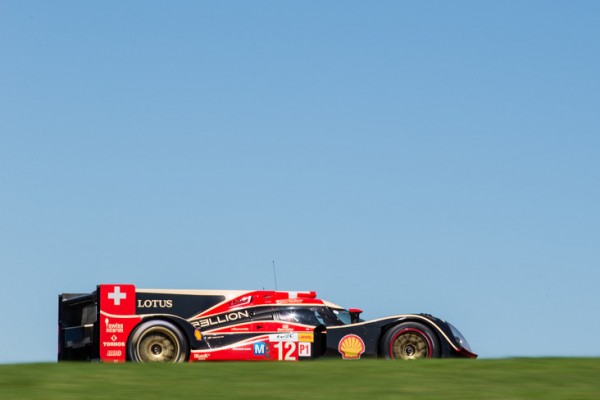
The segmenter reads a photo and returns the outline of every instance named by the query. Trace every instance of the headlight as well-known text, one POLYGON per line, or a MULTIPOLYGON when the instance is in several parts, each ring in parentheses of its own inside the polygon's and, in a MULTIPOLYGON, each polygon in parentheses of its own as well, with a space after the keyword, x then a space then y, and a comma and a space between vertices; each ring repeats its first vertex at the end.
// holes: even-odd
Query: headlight
POLYGON ((466 339, 459 330, 452 325, 452 324, 448 323, 449 326, 455 338, 460 345, 461 346, 468 351, 471 352, 471 348, 466 339))

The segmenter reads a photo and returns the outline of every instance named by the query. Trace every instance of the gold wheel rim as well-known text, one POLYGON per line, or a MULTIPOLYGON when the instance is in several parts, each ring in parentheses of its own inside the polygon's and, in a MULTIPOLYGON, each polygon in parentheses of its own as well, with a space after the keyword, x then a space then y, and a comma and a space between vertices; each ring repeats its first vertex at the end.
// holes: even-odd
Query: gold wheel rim
POLYGON ((429 345, 426 339, 418 333, 412 332, 408 332, 399 335, 394 341, 392 345, 392 350, 393 358, 397 358, 409 360, 423 358, 427 358, 429 354, 429 345))
POLYGON ((172 334, 172 333, 166 330, 159 329, 149 332, 139 341, 138 352, 142 362, 176 362, 180 355, 180 348, 176 338, 172 334))

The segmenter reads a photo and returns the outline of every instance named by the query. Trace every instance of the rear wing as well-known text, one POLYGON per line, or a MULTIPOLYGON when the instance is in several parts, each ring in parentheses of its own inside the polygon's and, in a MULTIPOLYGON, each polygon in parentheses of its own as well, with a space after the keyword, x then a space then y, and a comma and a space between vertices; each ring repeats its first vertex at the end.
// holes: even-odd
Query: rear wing
POLYGON ((60 294, 58 298, 58 361, 87 361, 95 359, 99 359, 98 343, 99 339, 99 332, 98 328, 99 312, 97 292, 85 294, 74 294, 70 293, 60 294))
POLYGON ((134 285, 125 284, 117 285, 98 285, 93 293, 64 293, 58 296, 58 361, 88 361, 92 360, 111 361, 126 361, 126 344, 129 333, 141 319, 136 313, 136 290, 134 285))

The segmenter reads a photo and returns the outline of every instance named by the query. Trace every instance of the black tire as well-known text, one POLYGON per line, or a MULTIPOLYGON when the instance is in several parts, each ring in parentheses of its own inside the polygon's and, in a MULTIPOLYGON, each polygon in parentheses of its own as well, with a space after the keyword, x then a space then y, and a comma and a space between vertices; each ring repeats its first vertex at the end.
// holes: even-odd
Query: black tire
POLYGON ((382 344, 381 350, 386 359, 403 359, 408 360, 426 358, 439 358, 441 353, 438 339, 435 333, 428 327, 420 323, 414 322, 405 322, 392 327, 385 335, 382 344))
POLYGON ((143 323, 136 327, 132 333, 128 342, 128 354, 131 361, 144 363, 149 362, 177 363, 186 361, 189 350, 189 346, 187 341, 181 332, 176 326, 169 322, 160 320, 152 320, 143 323))

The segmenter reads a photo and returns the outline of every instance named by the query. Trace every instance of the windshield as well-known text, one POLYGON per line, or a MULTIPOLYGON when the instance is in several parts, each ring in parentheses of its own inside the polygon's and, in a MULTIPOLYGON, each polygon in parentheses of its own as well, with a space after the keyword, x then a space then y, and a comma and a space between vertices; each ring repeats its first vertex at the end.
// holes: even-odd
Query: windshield
POLYGON ((350 316, 347 310, 332 310, 326 307, 313 307, 311 308, 303 308, 280 311, 278 317, 279 320, 298 323, 308 325, 315 325, 335 326, 349 324, 350 322, 350 316))
POLYGON ((351 324, 351 317, 349 311, 344 309, 333 309, 332 311, 337 318, 345 325, 346 324, 351 324))

